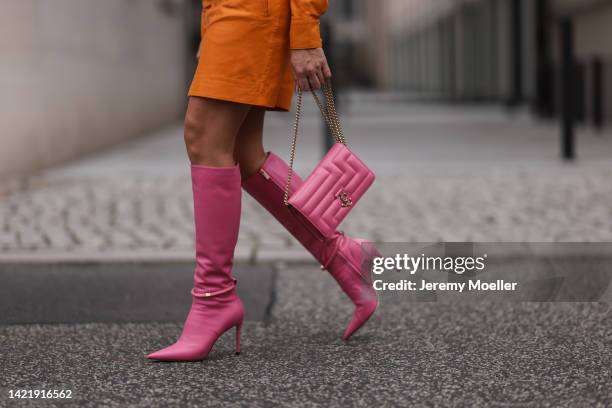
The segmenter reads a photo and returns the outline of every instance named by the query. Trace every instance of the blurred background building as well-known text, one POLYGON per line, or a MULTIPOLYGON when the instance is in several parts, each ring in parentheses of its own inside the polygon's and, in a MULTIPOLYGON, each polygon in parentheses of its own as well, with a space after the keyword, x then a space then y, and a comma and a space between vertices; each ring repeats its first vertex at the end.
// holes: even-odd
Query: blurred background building
POLYGON ((577 119, 599 127, 612 116, 612 105, 604 103, 612 98, 612 41, 612 2, 605 0, 345 0, 332 2, 335 38, 343 57, 348 58, 353 81, 379 88, 411 91, 423 98, 456 101, 472 101, 499 102, 513 106, 527 106, 541 116, 555 116, 559 110, 560 33, 559 24, 566 16, 573 25, 576 63, 574 80, 577 119))
MULTIPOLYGON (((194 53, 199 41, 200 0, 0 0, 0 136, 2 140, 0 176, 29 173, 180 120, 185 106, 185 91, 195 67, 194 53)), ((333 63, 337 85, 406 93, 417 99, 440 101, 501 103, 513 107, 525 107, 541 117, 558 117, 560 109, 560 23, 565 18, 573 27, 575 64, 573 80, 575 111, 577 120, 600 129, 612 116, 612 3, 608 0, 330 0, 330 9, 325 19, 326 49, 333 63)))
POLYGON ((150 131, 178 120, 184 111, 187 77, 186 52, 191 24, 186 18, 185 0, 0 0, 0 162, 0 176, 29 173, 150 131))

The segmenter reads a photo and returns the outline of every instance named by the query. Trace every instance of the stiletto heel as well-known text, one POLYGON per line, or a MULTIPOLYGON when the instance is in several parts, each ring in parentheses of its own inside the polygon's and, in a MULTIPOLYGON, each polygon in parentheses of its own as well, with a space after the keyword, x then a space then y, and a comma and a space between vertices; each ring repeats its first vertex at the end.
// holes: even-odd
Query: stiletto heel
POLYGON ((236 355, 240 355, 241 351, 240 346, 241 326, 242 325, 237 325, 236 328, 236 355))

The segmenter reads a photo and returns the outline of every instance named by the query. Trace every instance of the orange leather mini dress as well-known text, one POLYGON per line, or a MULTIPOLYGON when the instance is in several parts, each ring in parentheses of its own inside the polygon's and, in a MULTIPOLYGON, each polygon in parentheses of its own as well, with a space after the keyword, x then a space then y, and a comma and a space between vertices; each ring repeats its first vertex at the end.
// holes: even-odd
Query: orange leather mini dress
POLYGON ((271 110, 290 110, 294 88, 294 82, 290 66, 290 49, 316 48, 321 47, 319 20, 327 8, 328 0, 203 0, 202 25, 202 38, 199 63, 189 91, 189 96, 205 97, 264 107, 271 110))

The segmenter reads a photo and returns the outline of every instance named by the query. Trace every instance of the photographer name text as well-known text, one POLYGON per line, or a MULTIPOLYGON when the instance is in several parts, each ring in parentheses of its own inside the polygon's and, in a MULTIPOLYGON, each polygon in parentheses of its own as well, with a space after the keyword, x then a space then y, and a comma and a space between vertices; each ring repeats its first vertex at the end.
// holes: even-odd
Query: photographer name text
POLYGON ((373 285, 374 289, 378 291, 454 291, 458 292, 471 291, 516 291, 518 283, 514 282, 507 282, 503 280, 498 280, 494 282, 484 282, 480 280, 469 280, 465 282, 431 282, 424 280, 417 281, 409 280, 402 280, 395 282, 386 282, 382 280, 374 280, 373 285))

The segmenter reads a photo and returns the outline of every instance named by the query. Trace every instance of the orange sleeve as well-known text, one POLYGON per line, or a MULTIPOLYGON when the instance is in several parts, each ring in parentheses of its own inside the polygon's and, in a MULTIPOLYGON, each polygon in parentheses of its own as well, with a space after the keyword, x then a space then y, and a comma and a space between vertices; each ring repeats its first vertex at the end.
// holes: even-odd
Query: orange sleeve
POLYGON ((323 45, 320 36, 319 18, 326 12, 328 5, 328 0, 291 0, 291 10, 290 45, 290 49, 296 49, 319 48, 323 45))

